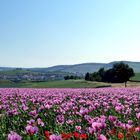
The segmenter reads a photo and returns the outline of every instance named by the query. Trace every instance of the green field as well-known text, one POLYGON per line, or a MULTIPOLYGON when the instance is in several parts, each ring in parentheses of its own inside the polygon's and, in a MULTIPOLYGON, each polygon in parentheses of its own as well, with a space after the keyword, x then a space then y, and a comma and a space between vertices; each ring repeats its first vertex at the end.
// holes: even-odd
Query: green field
MULTIPOLYGON (((114 87, 118 86, 116 87, 124 86, 124 84, 111 84, 99 82, 91 82, 83 80, 59 80, 55 81, 39 82, 34 82, 24 81, 16 83, 9 80, 0 80, 0 88, 8 88, 12 87, 23 88, 94 88, 103 87, 107 87, 111 86, 114 87)), ((130 80, 134 81, 140 81, 140 73, 136 73, 135 76, 130 79, 130 80)), ((137 83, 133 82, 128 82, 128 86, 140 86, 140 83, 138 82, 137 83)), ((23 71, 26 72, 28 71, 23 71)))
POLYGON ((0 75, 6 75, 10 76, 13 75, 11 76, 16 75, 31 74, 39 74, 36 72, 34 72, 26 70, 11 70, 7 71, 0 71, 0 75))
POLYGON ((23 82, 15 83, 7 80, 5 81, 0 81, 0 85, 1 89, 3 87, 9 87, 7 88, 14 87, 29 88, 90 88, 105 87, 109 87, 110 85, 110 84, 95 82, 89 82, 82 80, 62 80, 56 81, 40 82, 23 82))
POLYGON ((140 81, 140 73, 135 73, 135 76, 131 78, 131 80, 136 81, 140 81))

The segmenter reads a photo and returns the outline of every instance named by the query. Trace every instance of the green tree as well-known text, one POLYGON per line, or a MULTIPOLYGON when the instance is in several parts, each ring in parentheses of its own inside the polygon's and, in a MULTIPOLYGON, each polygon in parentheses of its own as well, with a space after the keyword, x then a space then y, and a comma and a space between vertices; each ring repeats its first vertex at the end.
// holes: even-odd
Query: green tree
POLYGON ((68 76, 64 76, 65 81, 66 80, 69 80, 70 77, 67 75, 68 76))
POLYGON ((87 72, 85 76, 85 80, 88 81, 90 80, 90 74, 87 72))
POLYGON ((93 80, 91 81, 96 81, 101 82, 102 80, 101 76, 100 76, 99 72, 94 72, 94 74, 93 72, 91 76, 93 80))
POLYGON ((98 74, 100 77, 100 81, 104 81, 104 80, 105 76, 104 78, 105 74, 105 69, 104 68, 100 68, 98 72, 98 74))
POLYGON ((74 79, 74 76, 72 75, 68 78, 70 79, 74 79))
POLYGON ((131 77, 135 75, 133 70, 130 66, 129 68, 129 65, 122 62, 120 62, 115 64, 114 64, 112 69, 114 72, 114 77, 116 82, 123 83, 124 81, 125 84, 125 88, 127 86, 127 82, 131 77))

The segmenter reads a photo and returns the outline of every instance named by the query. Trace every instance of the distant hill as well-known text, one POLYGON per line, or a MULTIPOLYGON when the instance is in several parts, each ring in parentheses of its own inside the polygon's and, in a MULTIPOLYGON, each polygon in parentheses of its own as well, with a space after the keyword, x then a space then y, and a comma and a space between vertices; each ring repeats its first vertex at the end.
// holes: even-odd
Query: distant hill
POLYGON ((16 68, 6 67, 0 67, 0 71, 5 71, 14 70, 16 68))
MULTIPOLYGON (((129 65, 129 66, 133 68, 135 73, 140 73, 140 62, 136 62, 126 61, 122 61, 121 62, 125 62, 124 63, 129 65)), ((116 62, 120 62, 121 61, 119 61, 115 61, 111 62, 107 64, 106 65, 107 68, 109 68, 113 66, 113 64, 118 63, 116 62)))
MULTIPOLYGON (((108 69, 112 67, 113 65, 114 64, 118 62, 119 62, 121 61, 112 61, 114 62, 106 63, 86 63, 71 65, 61 65, 45 68, 34 68, 30 69, 32 71, 36 71, 40 72, 40 71, 44 72, 48 72, 51 71, 51 72, 55 71, 59 71, 72 73, 76 73, 85 74, 86 72, 90 72, 90 73, 98 71, 101 67, 105 67, 103 68, 108 69)), ((123 61, 122 61, 121 62, 123 62, 127 64, 134 69, 135 73, 140 73, 140 62, 123 61)))
MULTIPOLYGON (((42 73, 46 72, 44 73, 53 72, 51 73, 58 71, 56 72, 61 72, 76 73, 80 75, 81 74, 85 74, 87 72, 91 72, 89 73, 97 71, 102 67, 105 67, 103 68, 108 69, 112 67, 114 63, 118 62, 120 61, 112 61, 114 62, 106 63, 86 63, 71 65, 59 65, 46 68, 24 68, 24 70, 29 70, 33 72, 44 72, 42 73)), ((140 62, 123 61, 122 61, 123 62, 127 64, 134 69, 135 73, 140 73, 140 62)), ((4 68, 6 67, 0 67, 0 71, 11 70, 15 69, 13 68, 8 68, 10 67, 4 68)))
POLYGON ((87 72, 92 72, 96 71, 100 68, 106 65, 103 63, 83 63, 83 64, 67 65, 61 65, 45 68, 33 68, 29 70, 34 71, 41 72, 39 71, 44 72, 48 72, 59 71, 73 73, 85 74, 87 72))

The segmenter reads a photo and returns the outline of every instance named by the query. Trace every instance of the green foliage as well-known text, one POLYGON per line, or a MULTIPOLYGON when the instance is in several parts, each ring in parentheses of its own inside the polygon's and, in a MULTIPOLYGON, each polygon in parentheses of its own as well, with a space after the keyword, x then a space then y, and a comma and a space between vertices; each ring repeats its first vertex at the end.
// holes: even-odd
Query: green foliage
MULTIPOLYGON (((104 69, 104 68, 99 69, 98 72, 94 72, 93 74, 88 74, 92 76, 88 79, 91 81, 99 81, 106 82, 117 83, 121 83, 125 82, 126 83, 130 78, 134 76, 134 72, 132 68, 130 67, 129 66, 129 65, 122 62, 118 62, 120 63, 115 63, 111 69, 105 70, 104 69)), ((87 74, 85 77, 85 81, 87 76, 87 74)))
POLYGON ((100 81, 98 82, 102 81, 102 79, 99 73, 97 72, 93 72, 95 73, 91 74, 91 79, 90 77, 91 81, 100 81))
POLYGON ((134 72, 132 68, 130 68, 128 64, 123 64, 125 63, 122 62, 114 64, 112 69, 114 72, 115 80, 120 83, 125 82, 127 82, 130 78, 130 77, 134 76, 134 72))
POLYGON ((72 80, 81 79, 81 77, 74 75, 69 75, 71 76, 67 75, 65 77, 64 75, 64 80, 72 80))
POLYGON ((33 72, 28 70, 24 70, 19 68, 17 69, 6 71, 0 71, 0 75, 14 76, 18 76, 16 75, 20 76, 26 74, 35 74, 33 75, 37 74, 36 75, 40 73, 36 72, 33 72))
POLYGON ((90 80, 90 74, 87 72, 85 76, 85 80, 88 81, 90 80))

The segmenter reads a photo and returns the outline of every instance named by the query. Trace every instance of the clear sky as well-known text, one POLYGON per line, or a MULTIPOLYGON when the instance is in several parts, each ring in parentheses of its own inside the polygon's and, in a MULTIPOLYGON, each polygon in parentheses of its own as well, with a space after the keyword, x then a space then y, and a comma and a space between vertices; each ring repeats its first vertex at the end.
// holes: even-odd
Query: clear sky
POLYGON ((73 64, 91 62, 107 62, 119 60, 140 61, 140 0, 0 0, 0 66, 32 67, 45 67, 62 64, 73 64))

